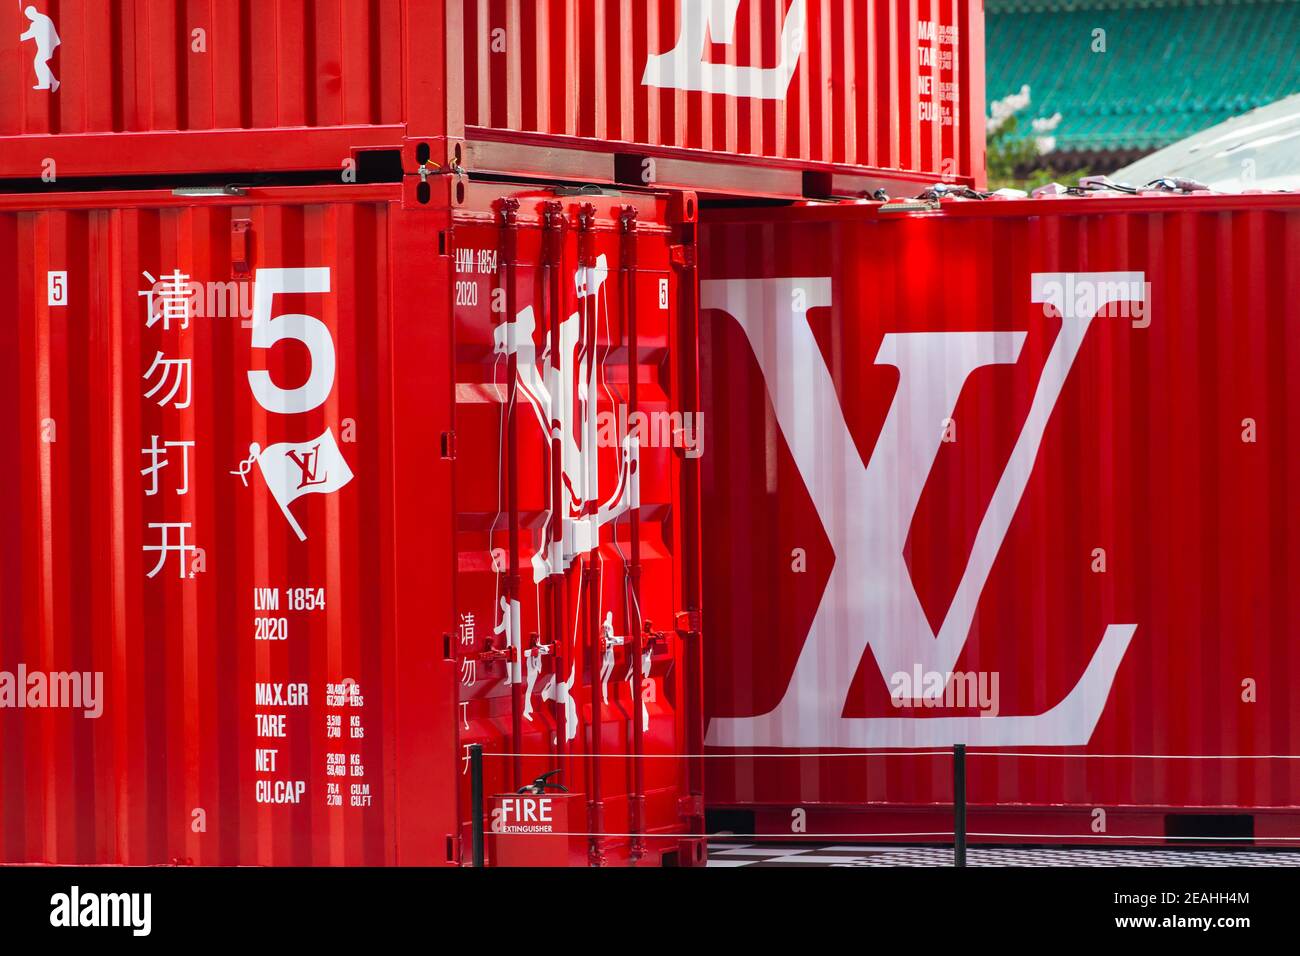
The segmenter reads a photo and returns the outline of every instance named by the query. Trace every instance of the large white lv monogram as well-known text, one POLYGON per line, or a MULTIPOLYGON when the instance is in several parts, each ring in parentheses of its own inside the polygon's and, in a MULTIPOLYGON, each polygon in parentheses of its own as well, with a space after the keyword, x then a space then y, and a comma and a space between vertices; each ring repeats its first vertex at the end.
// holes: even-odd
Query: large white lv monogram
POLYGON ((728 44, 732 42, 740 0, 683 0, 681 31, 677 45, 668 53, 649 56, 641 84, 648 86, 753 98, 780 100, 785 98, 798 63, 806 44, 806 0, 793 0, 781 31, 780 62, 773 68, 748 67, 704 62, 706 46, 710 38, 716 43, 728 44))
POLYGON ((1025 332, 897 332, 885 336, 875 363, 899 368, 899 387, 865 469, 846 425, 839 399, 800 303, 808 309, 831 306, 831 281, 825 278, 702 281, 701 306, 728 312, 742 327, 763 373, 778 422, 835 552, 835 564, 785 694, 774 710, 753 717, 712 719, 707 742, 717 746, 844 747, 942 746, 959 742, 986 745, 1063 745, 1087 743, 1103 708, 1120 663, 1137 626, 1109 625, 1084 674, 1066 697, 1043 714, 1022 716, 842 718, 850 683, 869 645, 885 679, 897 672, 950 672, 963 649, 981 593, 1032 472, 1046 425, 1095 314, 1111 302, 1142 298, 1142 273, 1034 274, 1032 301, 1053 304, 1062 318, 1026 420, 985 513, 954 598, 937 634, 929 626, 902 554, 916 507, 940 448, 943 421, 951 417, 966 379, 977 367, 1017 362, 1025 332), (1099 291, 1091 303, 1080 306, 1066 291, 1086 285, 1099 291))

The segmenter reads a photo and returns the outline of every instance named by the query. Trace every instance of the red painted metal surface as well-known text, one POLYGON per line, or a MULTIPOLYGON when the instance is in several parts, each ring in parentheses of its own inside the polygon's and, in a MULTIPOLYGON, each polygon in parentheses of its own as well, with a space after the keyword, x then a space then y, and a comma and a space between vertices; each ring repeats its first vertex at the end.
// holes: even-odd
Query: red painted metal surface
POLYGON ((676 342, 691 328, 678 322, 684 295, 689 320, 695 274, 674 264, 674 250, 688 249, 693 198, 568 196, 544 190, 500 199, 474 221, 463 218, 456 231, 457 474, 459 647, 461 744, 483 743, 488 792, 510 792, 551 770, 560 770, 559 782, 589 797, 581 831, 614 835, 590 844, 592 860, 657 862, 665 852, 677 853, 684 824, 703 825, 698 810, 684 814, 680 805, 698 771, 686 761, 662 758, 685 752, 700 711, 691 700, 691 637, 678 632, 678 613, 691 607, 691 553, 697 546, 682 481, 695 465, 682 438, 678 394, 682 365, 676 342))
POLYGON ((464 0, 465 135, 496 140, 514 134, 544 134, 554 143, 632 156, 630 174, 664 183, 693 173, 673 169, 673 160, 735 159, 743 164, 729 173, 731 189, 745 191, 744 164, 858 174, 896 171, 929 182, 944 178, 974 183, 983 170, 983 5, 967 0, 747 0, 705 4, 680 0, 549 0, 530 4, 507 0, 464 0))
POLYGON ((1148 197, 946 203, 932 214, 882 214, 875 204, 708 214, 701 228, 702 383, 710 440, 704 460, 708 753, 741 758, 707 760, 709 804, 752 809, 760 831, 792 834, 792 809, 808 810, 807 833, 951 832, 952 754, 914 755, 967 742, 972 832, 1035 833, 1048 840, 1165 834, 1161 811, 1253 813, 1259 839, 1300 835, 1300 760, 1300 736, 1295 569, 1300 558, 1300 511, 1291 499, 1300 468, 1295 415, 1300 368, 1295 260, 1300 244, 1300 202, 1288 196, 1148 197))
POLYGON ((437 171, 457 163, 473 171, 528 174, 537 178, 697 187, 711 192, 759 195, 856 195, 885 184, 947 180, 978 184, 983 168, 982 11, 977 0, 742 0, 712 4, 657 0, 423 0, 269 0, 255 4, 234 0, 182 5, 140 0, 105 5, 84 0, 48 0, 34 23, 19 3, 0 14, 0 177, 53 180, 70 177, 341 169, 362 150, 401 149, 408 174, 427 159, 437 171))
POLYGON ((443 0, 351 2, 347 0, 219 0, 187 4, 134 0, 106 4, 87 0, 35 0, 42 21, 33 23, 24 12, 28 4, 9 4, 0 15, 0 154, 5 178, 64 179, 68 177, 269 170, 338 169, 360 149, 401 147, 407 134, 435 142, 447 132, 445 47, 443 0))
MULTIPOLYGON (((491 558, 479 528, 489 504, 522 514, 517 541, 495 541, 505 566, 528 562, 549 518, 541 481, 548 463, 535 421, 518 421, 521 466, 515 500, 497 470, 504 364, 490 353, 502 273, 486 271, 500 199, 518 202, 517 292, 499 299, 533 305, 541 204, 561 201, 555 217, 577 219, 578 201, 496 185, 422 203, 400 186, 253 189, 248 196, 193 200, 146 192, 0 198, 2 349, 4 535, 0 556, 0 861, 57 863, 430 864, 459 862, 463 740, 490 738, 501 752, 552 752, 545 728, 555 715, 537 684, 530 733, 512 740, 499 726, 499 676, 484 644, 494 642, 491 558), (61 672, 84 674, 89 699, 70 683, 43 699, 30 688, 61 672), (468 279, 483 293, 482 310, 453 306, 468 279), (465 680, 465 661, 482 654, 478 681, 465 680), (169 279, 197 295, 186 302, 170 294, 169 279), (478 616, 477 640, 464 642, 469 615, 478 616), (474 276, 454 272, 471 248, 474 276)), ((688 667, 670 621, 688 587, 679 550, 695 539, 681 523, 681 463, 667 450, 649 448, 640 456, 642 607, 654 646, 645 751, 679 752, 690 700, 677 686, 688 667)), ((669 338, 678 305, 668 253, 667 199, 624 199, 642 222, 636 292, 643 320, 643 404, 661 408, 676 389, 669 338), (671 279, 667 310, 658 310, 658 275, 671 279)), ((678 812, 684 772, 669 762, 610 758, 600 783, 616 831, 631 832, 617 813, 641 778, 653 863, 693 824, 678 812)), ((628 513, 601 529, 600 544, 538 587, 552 597, 579 593, 582 567, 628 551, 628 513)), ((560 782, 586 794, 590 723, 585 710, 562 758, 526 757, 524 772, 562 766, 560 782)), ((627 692, 611 686, 604 747, 626 754, 627 692)), ((605 199, 592 247, 612 257, 625 241, 605 199)), ((587 662, 594 629, 573 632, 563 617, 564 660, 587 662)), ((624 612, 611 566, 603 606, 624 612)), ((601 341, 615 367, 625 362, 607 330, 601 341)), ((490 793, 509 784, 492 758, 490 793)), ((591 705, 580 669, 573 696, 591 705)), ((575 257, 564 258, 571 303, 575 257)), ((535 612, 531 579, 524 600, 528 620, 535 612)), ((596 342, 579 329, 580 354, 596 342)), ((557 639, 548 619, 541 639, 557 639)))

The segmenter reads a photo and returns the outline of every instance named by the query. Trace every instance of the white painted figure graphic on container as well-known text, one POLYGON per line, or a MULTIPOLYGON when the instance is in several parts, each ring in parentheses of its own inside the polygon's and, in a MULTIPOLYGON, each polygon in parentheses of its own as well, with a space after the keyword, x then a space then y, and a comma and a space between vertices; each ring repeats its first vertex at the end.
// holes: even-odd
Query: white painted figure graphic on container
MULTIPOLYGON (((535 584, 566 573, 579 556, 592 553, 599 547, 602 527, 640 506, 639 439, 633 432, 622 436, 615 487, 606 494, 601 489, 599 459, 601 448, 596 410, 601 394, 609 394, 603 378, 604 353, 598 336, 591 342, 587 320, 593 312, 608 341, 608 304, 605 287, 610 273, 606 255, 597 256, 593 264, 574 271, 574 289, 581 305, 558 324, 558 342, 552 343, 549 330, 543 333, 541 346, 535 338, 539 331, 533 306, 528 306, 494 329, 494 353, 501 357, 516 356, 516 384, 546 440, 556 443, 561 472, 561 500, 550 504, 531 563, 535 584)), ((542 689, 542 700, 562 702, 565 712, 565 736, 571 741, 578 733, 577 707, 571 693, 577 673, 572 667, 566 681, 553 674, 542 689)), ((531 719, 533 689, 541 659, 532 651, 528 653, 524 717, 531 719)), ((559 649, 568 648, 569 660, 576 651, 576 640, 563 634, 559 649)))
POLYGON ((540 675, 542 663, 542 657, 546 650, 543 645, 536 645, 525 652, 525 659, 527 676, 522 715, 525 720, 532 721, 532 699, 536 683, 540 675))
MULTIPOLYGON (((552 503, 541 531, 542 544, 531 559, 536 583, 552 575, 564 574, 577 556, 593 552, 599 541, 601 527, 640 505, 639 443, 632 433, 623 438, 616 487, 603 498, 600 487, 598 422, 590 396, 599 395, 603 381, 603 360, 597 342, 587 342, 583 311, 574 311, 559 324, 558 347, 553 350, 548 330, 540 350, 534 338, 538 326, 532 306, 520 310, 515 319, 494 328, 494 349, 497 356, 517 356, 517 384, 544 437, 558 440, 562 472, 562 501, 552 503)), ((574 279, 579 298, 594 298, 598 315, 608 314, 604 287, 609 274, 606 255, 599 255, 594 266, 577 269, 574 279)))
POLYGON ((505 681, 507 685, 521 683, 523 679, 522 652, 520 638, 520 602, 516 600, 509 600, 503 594, 499 599, 499 611, 498 620, 494 627, 494 634, 505 636, 510 655, 507 665, 505 681))
POLYGON ((623 638, 615 636, 612 620, 612 612, 607 611, 602 625, 603 647, 603 655, 600 675, 602 690, 602 698, 605 705, 609 705, 608 684, 615 662, 614 648, 623 644, 623 638))
POLYGON ((568 680, 559 682, 554 674, 547 685, 543 688, 541 696, 544 701, 557 701, 563 704, 565 715, 565 740, 572 740, 577 736, 578 726, 578 719, 576 703, 570 693, 576 678, 576 665, 571 665, 568 680))
POLYGON ((48 16, 39 12, 34 5, 28 5, 23 12, 31 22, 31 26, 20 36, 20 41, 34 40, 36 48, 34 63, 34 69, 38 81, 35 90, 56 92, 61 84, 54 75, 49 63, 61 41, 52 19, 48 16))

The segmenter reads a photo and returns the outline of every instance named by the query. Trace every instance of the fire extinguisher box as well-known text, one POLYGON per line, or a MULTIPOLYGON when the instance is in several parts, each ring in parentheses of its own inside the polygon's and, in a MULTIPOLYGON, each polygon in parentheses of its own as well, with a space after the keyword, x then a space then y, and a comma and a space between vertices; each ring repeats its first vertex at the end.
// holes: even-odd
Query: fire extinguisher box
POLYGON ((491 798, 488 858, 490 865, 501 867, 548 867, 583 866, 587 865, 586 796, 578 793, 518 794, 497 794, 491 798))

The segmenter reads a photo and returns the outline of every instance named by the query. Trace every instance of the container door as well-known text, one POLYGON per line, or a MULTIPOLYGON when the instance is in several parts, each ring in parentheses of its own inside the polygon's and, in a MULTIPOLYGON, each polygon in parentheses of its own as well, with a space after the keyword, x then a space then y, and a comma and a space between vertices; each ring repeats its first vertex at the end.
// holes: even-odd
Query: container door
MULTIPOLYGON (((683 753, 687 717, 700 715, 683 697, 685 637, 679 634, 686 568, 695 568, 697 540, 683 525, 682 471, 698 460, 696 416, 683 416, 677 383, 679 298, 694 285, 671 261, 675 238, 663 198, 581 196, 474 186, 455 236, 458 569, 456 650, 461 684, 458 723, 462 747, 484 745, 487 794, 505 795, 544 777, 548 793, 564 800, 577 863, 657 863, 675 853, 689 822, 680 804, 688 789, 686 762, 662 758, 683 753)), ((491 840, 527 840, 533 825, 555 834, 554 820, 514 820, 508 801, 493 815, 491 840)), ((463 764, 463 820, 468 821, 469 760, 463 764)), ((530 859, 527 848, 502 850, 501 859, 530 859)))
POLYGON ((709 760, 709 804, 753 810, 730 828, 849 835, 884 830, 951 832, 951 816, 853 816, 865 806, 913 811, 951 802, 951 745, 970 746, 969 802, 990 811, 1018 804, 1020 816, 1001 829, 1080 838, 1106 832, 1164 835, 1163 807, 1230 807, 1253 816, 1256 835, 1296 830, 1296 819, 1267 814, 1293 805, 1300 765, 1267 757, 1297 753, 1300 595, 1292 584, 1300 551, 1300 512, 1293 499, 1300 463, 1293 410, 1300 401, 1300 284, 1292 266, 1300 245, 1300 202, 1291 197, 1153 197, 946 204, 926 214, 891 214, 869 205, 715 214, 702 225, 701 336, 704 403, 711 439, 704 459, 707 745, 711 754, 788 754, 778 759, 709 760), (1161 758, 1160 754, 1244 756, 1220 761, 1161 758))

